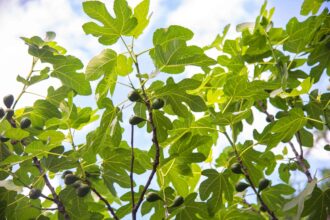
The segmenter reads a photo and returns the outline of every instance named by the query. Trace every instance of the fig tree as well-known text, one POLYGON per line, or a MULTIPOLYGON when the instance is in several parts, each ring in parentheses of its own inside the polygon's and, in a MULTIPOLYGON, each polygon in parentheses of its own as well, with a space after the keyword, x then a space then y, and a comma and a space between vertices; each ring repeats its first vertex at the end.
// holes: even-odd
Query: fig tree
POLYGON ((38 199, 39 198, 41 194, 41 190, 39 189, 32 188, 29 193, 30 200, 31 199, 38 199))
POLYGON ((133 102, 135 102, 141 99, 141 97, 139 93, 135 90, 131 92, 128 94, 128 99, 133 102))
POLYGON ((146 120, 142 118, 137 116, 133 116, 129 119, 129 123, 132 125, 136 125, 146 120))
POLYGON ((79 197, 83 197, 87 195, 90 191, 90 187, 86 184, 81 184, 76 190, 76 192, 79 197))
POLYGON ((270 180, 266 179, 263 179, 259 181, 259 186, 258 187, 259 191, 261 191, 268 187, 270 183, 270 180))
POLYGON ((31 120, 29 118, 25 117, 21 120, 20 125, 21 129, 23 129, 28 128, 31 124, 31 120))
POLYGON ((161 109, 164 105, 165 104, 163 99, 160 99, 159 98, 155 99, 152 103, 152 109, 157 109, 155 110, 161 109))
POLYGON ((11 107, 14 101, 14 96, 10 94, 10 95, 5 96, 3 99, 3 101, 6 107, 9 108, 11 107))
POLYGON ((239 163, 234 163, 233 165, 232 163, 231 170, 232 172, 236 174, 242 174, 243 173, 241 167, 239 163))
POLYGON ((244 182, 238 182, 240 183, 236 184, 235 188, 237 192, 242 192, 247 188, 250 186, 250 185, 244 182))
POLYGON ((64 179, 64 181, 66 185, 70 185, 72 184, 79 179, 76 175, 72 174, 67 174, 64 179))
POLYGON ((153 192, 149 192, 148 194, 147 192, 146 199, 148 202, 154 202, 158 200, 162 200, 162 199, 157 193, 153 192))

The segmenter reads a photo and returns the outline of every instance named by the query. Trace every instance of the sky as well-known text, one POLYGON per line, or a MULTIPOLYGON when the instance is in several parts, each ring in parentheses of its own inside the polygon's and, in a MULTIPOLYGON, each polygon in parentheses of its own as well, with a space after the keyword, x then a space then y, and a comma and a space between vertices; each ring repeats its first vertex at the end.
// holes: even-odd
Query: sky
MULTIPOLYGON (((68 53, 81 59, 85 66, 91 58, 101 52, 103 48, 94 37, 85 35, 81 26, 90 19, 82 11, 81 0, 0 0, 0 97, 9 94, 16 96, 20 92, 22 85, 15 81, 18 74, 25 77, 28 72, 32 61, 27 52, 27 47, 19 37, 23 36, 30 37, 35 35, 44 36, 45 31, 53 31, 57 33, 56 41, 67 49, 68 53)), ((141 51, 152 46, 152 34, 155 29, 173 24, 185 26, 192 30, 195 34, 191 44, 196 44, 201 46, 211 43, 217 34, 222 32, 226 24, 232 24, 228 37, 236 37, 235 26, 240 23, 254 21, 263 2, 262 0, 232 0, 228 1, 222 0, 151 0, 150 12, 153 12, 150 24, 140 39, 135 42, 136 51, 141 51)), ((275 7, 274 26, 284 26, 292 16, 299 16, 300 6, 303 0, 269 0, 268 8, 275 7)), ((325 161, 330 158, 330 153, 314 149, 309 156, 314 166, 313 173, 318 169, 325 166, 325 161)), ((30 104, 39 97, 27 93, 19 103, 18 107, 23 107, 30 104)), ((45 96, 48 83, 33 87, 28 90, 45 96)), ((78 101, 81 106, 93 105, 94 97, 78 97, 78 101)), ((150 73, 153 69, 150 60, 145 62, 142 72, 150 73)), ((79 133, 78 142, 83 140, 86 133, 93 127, 89 127, 79 133)), ((125 98, 121 96, 119 87, 115 101, 117 103, 125 98)), ((120 51, 124 51, 123 45, 115 45, 111 48, 120 51)), ((140 0, 128 0, 129 4, 134 7, 140 0)), ((109 10, 111 10, 112 0, 106 0, 109 10)), ((57 80, 52 80, 52 85, 59 85, 57 80)), ((197 70, 193 68, 187 68, 187 72, 197 70)), ((261 127, 265 125, 264 119, 259 125, 261 127)), ((142 137, 150 137, 141 132, 142 137)), ((145 142, 140 140, 137 144, 141 144, 145 142)))

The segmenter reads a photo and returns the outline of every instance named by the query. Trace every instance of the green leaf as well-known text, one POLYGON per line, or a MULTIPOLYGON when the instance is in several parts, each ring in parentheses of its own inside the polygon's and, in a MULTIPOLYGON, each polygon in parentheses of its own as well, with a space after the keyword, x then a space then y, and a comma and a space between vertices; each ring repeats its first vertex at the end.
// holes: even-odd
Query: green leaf
POLYGON ((155 48, 149 52, 152 58, 157 69, 162 72, 171 73, 175 74, 184 72, 186 66, 191 65, 195 66, 206 67, 217 63, 212 59, 205 55, 203 50, 196 46, 187 46, 186 41, 191 39, 193 35, 191 31, 182 27, 178 26, 171 26, 168 28, 159 29, 154 33, 153 40, 155 48))
POLYGON ((330 211, 330 189, 326 189, 323 191, 317 187, 315 187, 313 192, 310 198, 306 201, 305 200, 304 209, 302 214, 303 218, 304 216, 308 216, 309 219, 321 220, 325 220, 329 217, 330 211))
POLYGON ((110 15, 106 8, 105 4, 101 2, 97 1, 89 1, 83 2, 83 8, 85 13, 90 17, 94 19, 103 24, 103 27, 93 22, 84 23, 83 28, 86 34, 91 34, 96 37, 99 37, 99 43, 106 45, 111 45, 117 42, 121 36, 132 36, 132 31, 138 25, 138 20, 134 17, 132 17, 132 12, 126 1, 127 0, 114 0, 114 8, 115 18, 110 15))
POLYGON ((201 82, 191 79, 185 79, 179 82, 180 83, 175 83, 172 77, 167 79, 167 81, 165 86, 155 91, 158 98, 163 98, 167 106, 168 104, 174 112, 176 114, 183 117, 188 114, 188 108, 182 103, 186 103, 192 111, 197 112, 201 112, 207 109, 205 103, 201 97, 197 95, 192 95, 187 92, 187 90, 192 90, 198 88, 201 82))
POLYGON ((304 0, 303 5, 302 3, 300 14, 306 16, 311 12, 313 13, 311 14, 316 14, 318 11, 320 7, 324 1, 325 0, 304 0))
POLYGON ((212 169, 202 170, 202 175, 207 177, 207 179, 200 184, 199 190, 200 196, 202 200, 203 201, 207 199, 208 199, 207 202, 208 210, 211 216, 213 216, 222 206, 225 202, 226 201, 231 202, 233 199, 233 190, 234 192, 233 186, 229 181, 229 176, 230 172, 218 173, 216 170, 212 169))
POLYGON ((134 12, 134 16, 137 20, 137 25, 132 31, 130 34, 136 38, 137 38, 141 35, 143 31, 147 26, 149 24, 150 16, 148 16, 150 1, 148 0, 143 0, 135 7, 134 12))

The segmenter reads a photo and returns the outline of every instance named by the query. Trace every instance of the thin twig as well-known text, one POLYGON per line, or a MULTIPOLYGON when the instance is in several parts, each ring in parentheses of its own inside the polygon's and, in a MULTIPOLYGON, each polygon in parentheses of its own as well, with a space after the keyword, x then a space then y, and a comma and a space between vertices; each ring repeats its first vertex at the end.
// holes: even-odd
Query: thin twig
POLYGON ((113 208, 111 206, 109 202, 98 192, 95 188, 91 187, 91 190, 98 196, 100 200, 104 202, 107 207, 107 208, 110 212, 115 220, 119 220, 119 219, 115 213, 113 208))
POLYGON ((242 160, 236 148, 236 146, 233 142, 229 136, 226 131, 224 132, 223 132, 232 147, 233 147, 237 160, 239 163, 241 167, 246 180, 247 180, 257 197, 262 206, 263 207, 264 207, 267 212, 272 218, 272 220, 277 220, 277 218, 274 213, 267 205, 263 200, 259 192, 254 185, 250 177, 246 166, 244 165, 242 160))
POLYGON ((68 214, 65 209, 64 205, 63 204, 60 200, 58 196, 50 182, 40 163, 40 162, 37 157, 33 157, 33 161, 36 167, 38 168, 39 172, 42 176, 46 185, 49 189, 50 190, 53 197, 54 201, 57 205, 58 207, 58 211, 63 215, 65 220, 70 220, 70 218, 68 214))
POLYGON ((131 156, 130 173, 130 181, 131 193, 132 211, 132 215, 134 210, 135 205, 135 201, 134 194, 135 194, 134 189, 134 162, 135 158, 134 151, 134 125, 132 125, 131 128, 131 156))

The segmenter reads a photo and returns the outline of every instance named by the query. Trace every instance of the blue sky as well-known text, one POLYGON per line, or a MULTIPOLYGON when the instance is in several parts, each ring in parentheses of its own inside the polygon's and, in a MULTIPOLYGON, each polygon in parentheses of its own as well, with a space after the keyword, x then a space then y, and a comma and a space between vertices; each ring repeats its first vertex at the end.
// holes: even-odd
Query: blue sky
MULTIPOLYGON (((68 53, 76 56, 81 59, 86 66, 89 60, 104 48, 98 43, 96 38, 84 34, 81 26, 89 19, 82 13, 81 0, 13 0, 9 1, 0 0, 0 80, 0 94, 3 96, 9 93, 16 95, 20 92, 21 85, 15 81, 17 74, 25 76, 30 68, 31 59, 27 54, 27 47, 18 37, 23 36, 31 36, 38 35, 43 36, 45 32, 51 30, 57 33, 57 42, 68 49, 68 53)), ((165 27, 171 24, 178 24, 189 28, 196 34, 191 42, 201 46, 212 42, 217 33, 221 33, 224 26, 229 23, 233 24, 228 37, 236 37, 235 25, 247 21, 253 21, 258 13, 263 1, 258 0, 150 0, 153 14, 150 25, 141 37, 135 44, 137 52, 151 47, 152 32, 157 28, 165 27)), ((273 0, 268 2, 268 8, 275 7, 274 26, 284 26, 291 17, 299 16, 300 6, 303 0, 273 0)), ((310 155, 314 166, 312 172, 314 173, 317 167, 323 167, 325 162, 330 156, 323 151, 315 150, 310 155)), ((31 95, 25 95, 17 107, 22 107, 30 104, 39 97, 31 95)), ((95 97, 78 97, 79 105, 87 106, 92 104, 95 97)), ((142 71, 149 73, 153 70, 152 63, 144 56, 142 71)), ((33 87, 30 91, 45 95, 48 83, 33 87)), ((118 103, 126 98, 121 95, 122 89, 118 87, 115 100, 118 103)), ((77 141, 82 142, 87 131, 93 127, 89 127, 78 134, 77 141)), ((145 138, 140 138, 136 141, 139 146, 145 145, 145 138)), ((114 50, 124 51, 124 47, 120 45, 113 45, 114 50)), ((139 131, 136 136, 149 138, 144 132, 139 131)), ((129 4, 135 6, 140 0, 128 0, 129 4)), ((196 71, 196 68, 187 68, 187 75, 191 71, 196 71)), ((113 1, 105 0, 110 7, 113 1)), ((58 85, 57 80, 52 80, 53 85, 58 85)), ((120 80, 124 82, 125 78, 120 80)))

